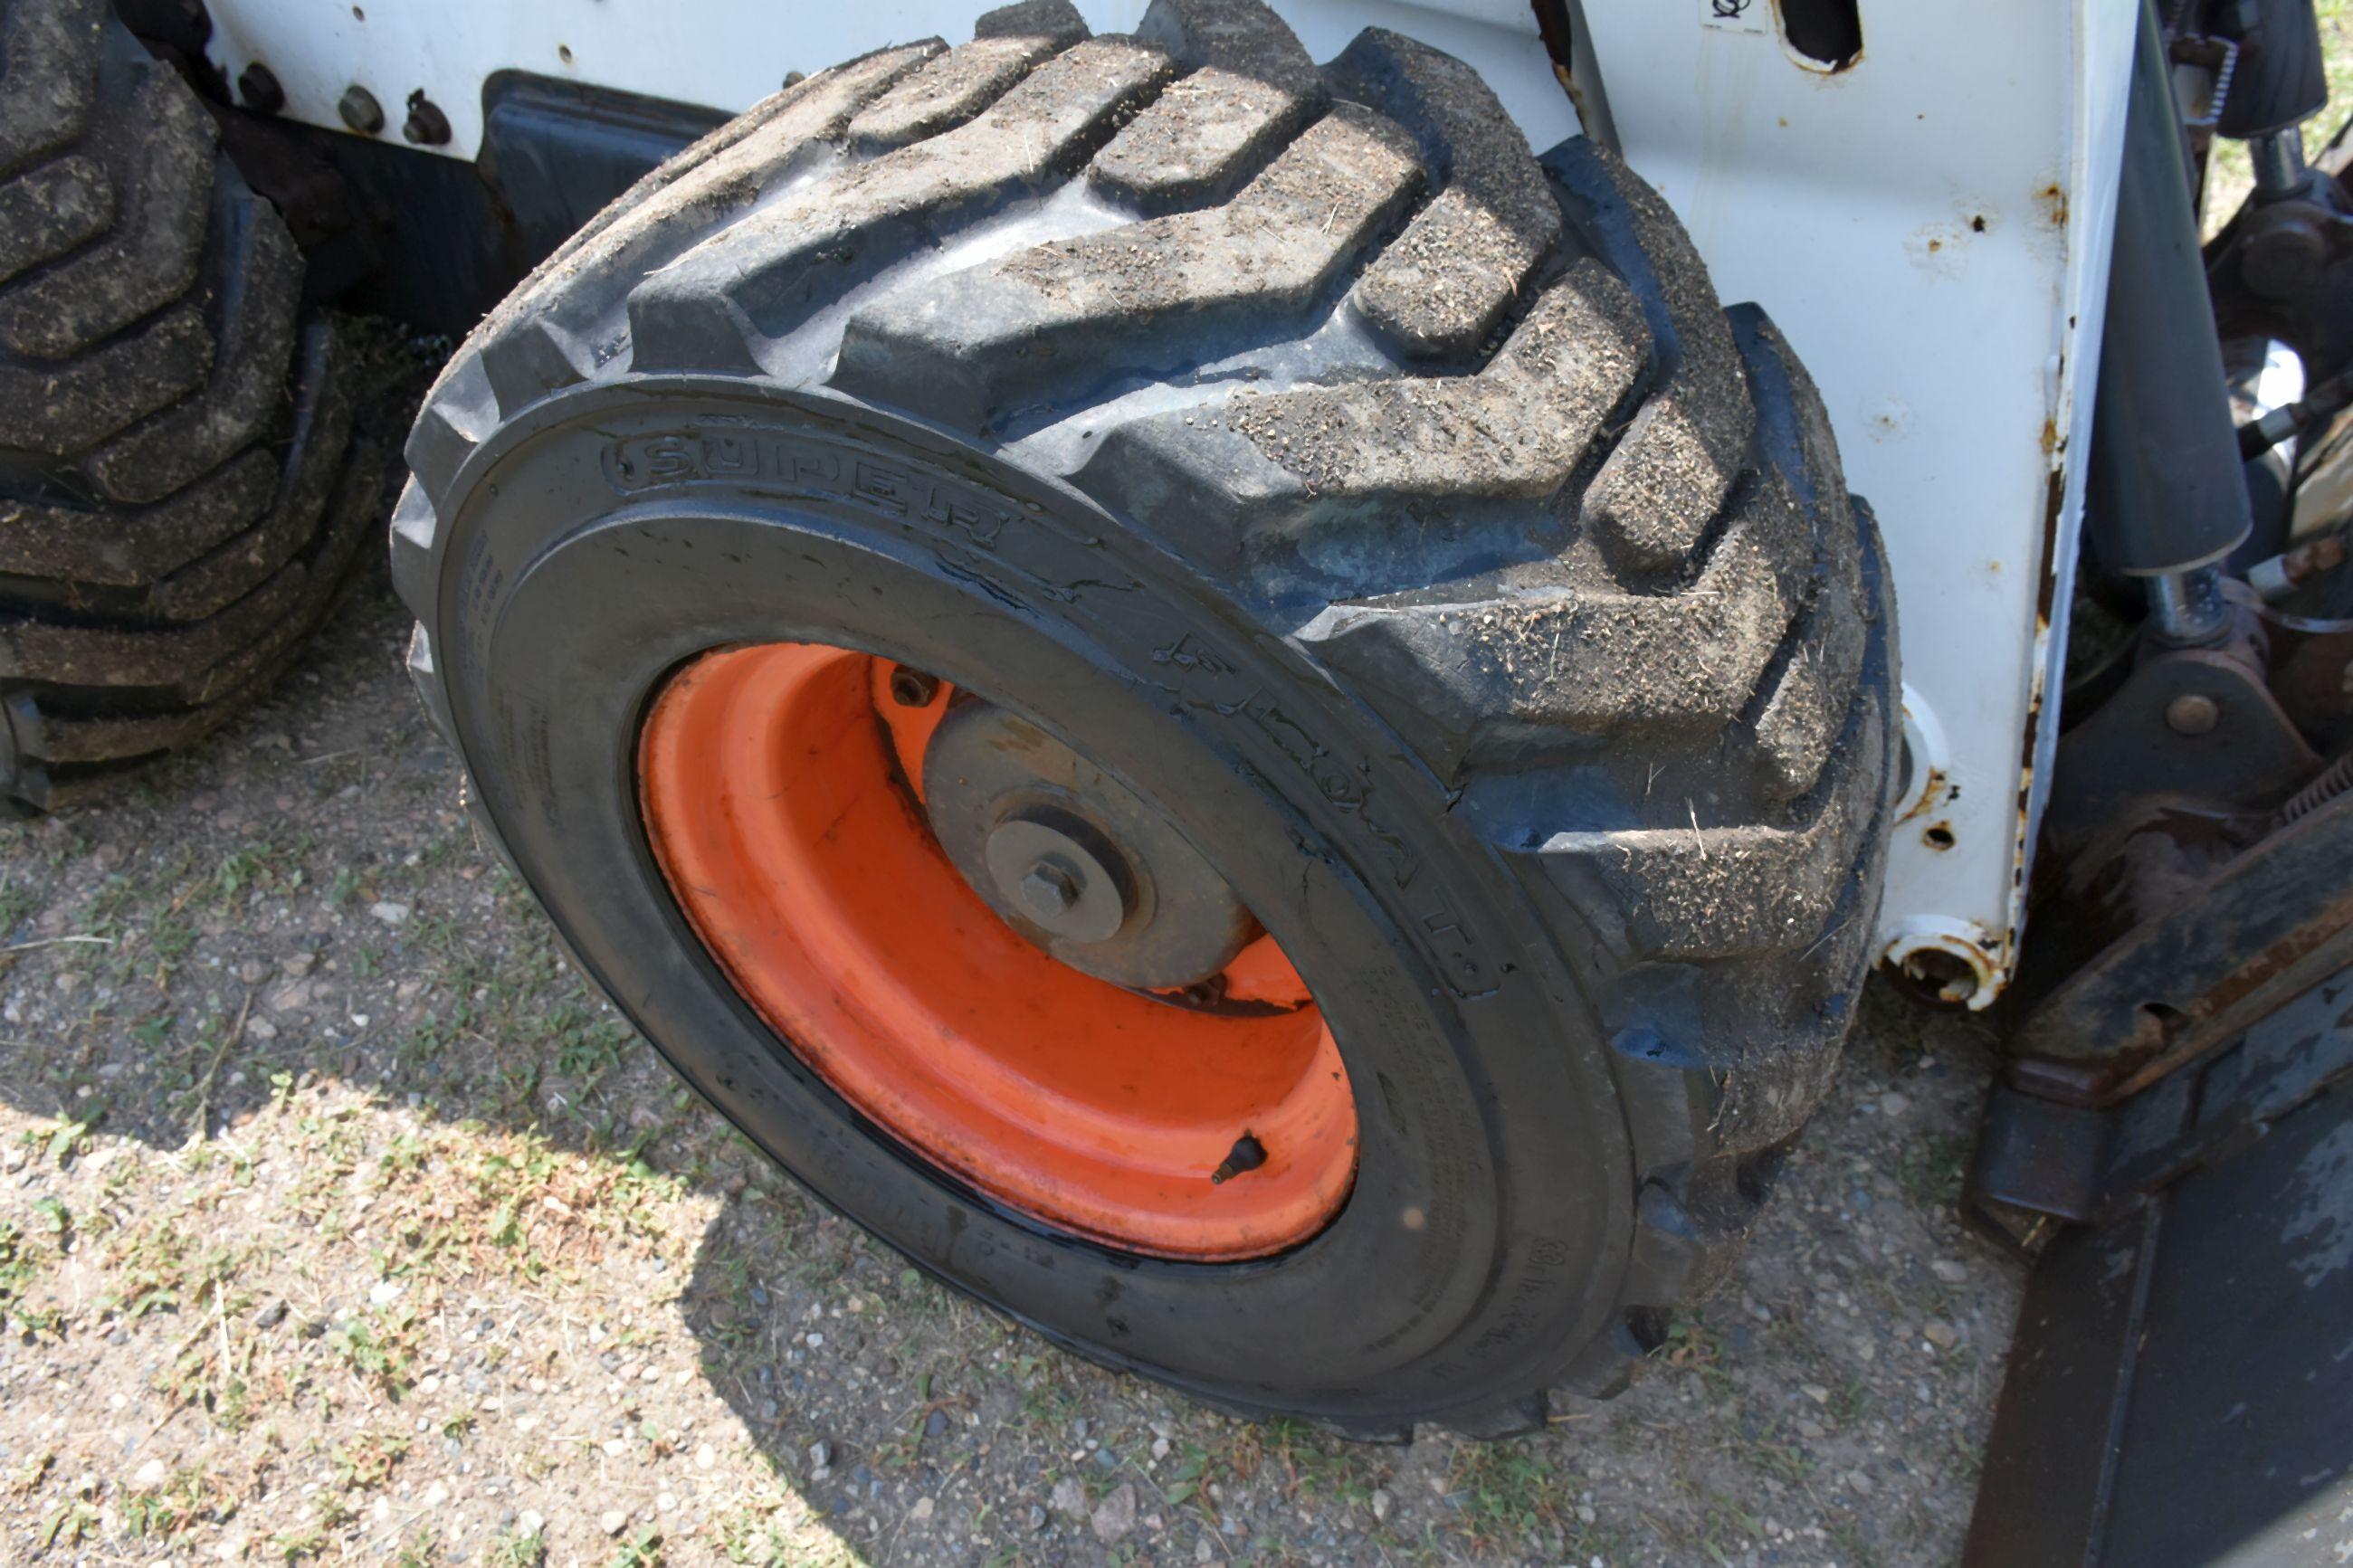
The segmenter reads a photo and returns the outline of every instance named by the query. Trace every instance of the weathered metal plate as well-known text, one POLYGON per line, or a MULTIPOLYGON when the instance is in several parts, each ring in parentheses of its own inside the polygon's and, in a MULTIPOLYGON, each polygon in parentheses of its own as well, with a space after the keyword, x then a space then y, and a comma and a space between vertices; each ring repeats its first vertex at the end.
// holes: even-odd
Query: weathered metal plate
POLYGON ((2308 990, 2192 1071, 2112 1113, 2105 1224, 2070 1228, 2045 1251, 2028 1287, 1965 1558, 1969 1564, 2078 1563, 2120 1568, 2183 1564, 2337 1565, 2353 1560, 2353 969, 2308 990))

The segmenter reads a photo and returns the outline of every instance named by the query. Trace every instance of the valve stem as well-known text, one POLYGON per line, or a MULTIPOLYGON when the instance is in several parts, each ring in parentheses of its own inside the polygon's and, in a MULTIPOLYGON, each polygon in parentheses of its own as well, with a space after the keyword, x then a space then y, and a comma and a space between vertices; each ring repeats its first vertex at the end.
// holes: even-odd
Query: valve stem
POLYGON ((1235 1143, 1226 1158, 1212 1173, 1209 1178, 1213 1184, 1220 1184, 1239 1174, 1256 1169, 1264 1164, 1267 1157, 1264 1148, 1252 1133, 1246 1131, 1235 1143))

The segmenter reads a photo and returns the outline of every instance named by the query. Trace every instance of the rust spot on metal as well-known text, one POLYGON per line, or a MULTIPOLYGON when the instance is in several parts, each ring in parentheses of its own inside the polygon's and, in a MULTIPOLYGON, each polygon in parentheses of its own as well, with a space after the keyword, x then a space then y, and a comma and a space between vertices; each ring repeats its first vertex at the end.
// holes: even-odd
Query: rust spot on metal
POLYGON ((1959 789, 1951 784, 1942 768, 1930 767, 1915 804, 1897 819, 1899 824, 1925 815, 1959 797, 1959 789))
POLYGON ((1966 1005, 1977 994, 1983 983, 1975 964, 1963 955, 1947 949, 1930 946, 1916 949, 1887 966, 1891 977, 1917 999, 1927 1004, 1947 1007, 1966 1005))
POLYGON ((2066 191, 2059 182, 2052 181, 2035 192, 2035 201, 2050 226, 2063 230, 2067 226, 2070 214, 2069 200, 2066 191))
POLYGON ((1957 839, 1949 821, 1941 820, 1926 827, 1922 834, 1922 839, 1931 848, 1941 852, 1949 850, 1956 847, 1957 839))

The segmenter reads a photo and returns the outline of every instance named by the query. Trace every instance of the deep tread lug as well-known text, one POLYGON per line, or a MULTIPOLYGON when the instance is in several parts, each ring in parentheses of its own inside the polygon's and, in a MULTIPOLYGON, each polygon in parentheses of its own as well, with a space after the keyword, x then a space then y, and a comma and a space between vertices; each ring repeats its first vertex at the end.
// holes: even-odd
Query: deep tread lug
POLYGON ((0 342, 19 354, 55 361, 83 353, 101 339, 185 293, 195 279, 203 248, 216 132, 210 118, 172 71, 121 34, 101 70, 124 69, 137 77, 127 112, 140 133, 118 141, 122 155, 112 170, 117 216, 106 237, 33 277, 19 279, 0 291, 0 342), (134 61, 119 58, 125 48, 137 56, 134 61))
POLYGON ((1638 1199, 1634 1247, 1621 1300, 1632 1306, 1668 1307, 1709 1294, 1729 1273, 1748 1215, 1725 1215, 1694 1208, 1666 1183, 1646 1184, 1638 1199))
POLYGON ((562 310, 593 289, 595 279, 651 271, 732 214, 749 206, 812 157, 829 153, 860 108, 945 47, 937 38, 884 49, 818 73, 762 101, 649 174, 565 242, 491 314, 480 331, 487 340, 525 316, 562 310), (582 277, 585 259, 592 256, 594 276, 582 277))
POLYGON ((1650 1351, 1628 1322, 1621 1321, 1585 1347, 1557 1378, 1554 1386, 1560 1392, 1596 1401, 1613 1399, 1630 1388, 1650 1351))
POLYGON ((52 365, 0 364, 0 443, 57 457, 70 457, 179 400, 204 382, 213 358, 214 340, 200 310, 181 305, 69 363, 52 365))
POLYGON ((984 15, 976 25, 974 41, 953 48, 897 82, 849 121, 847 135, 851 151, 870 156, 929 137, 969 121, 1031 71, 1039 62, 1089 36, 1085 23, 1066 0, 1028 0, 984 15))
POLYGON ((1699 544, 1734 485, 1751 431, 1752 406, 1731 332, 1689 236, 1652 189, 1633 176, 1614 154, 1580 140, 1565 144, 1546 157, 1555 178, 1584 205, 1587 235, 1617 269, 1643 292, 1665 375, 1664 385, 1644 408, 1584 499, 1587 526, 1610 540, 1632 570, 1658 573, 1682 565, 1699 544))
POLYGON ((265 510, 277 486, 278 465, 264 452, 253 450, 151 508, 99 511, 83 507, 0 500, 0 572, 83 584, 138 588, 171 573, 238 533, 265 510))
POLYGON ((1722 1085, 1714 1065, 1703 1053, 1645 1027, 1617 1030, 1610 1041, 1620 1093, 1633 1140, 1648 1169, 1684 1167, 1713 1157, 1719 1148, 1714 1132, 1722 1112, 1722 1085))
POLYGON ((112 189, 102 166, 94 158, 76 153, 30 170, 0 185, 0 282, 79 246, 107 227, 114 216, 112 189))
POLYGON ((83 132, 97 98, 95 80, 107 8, 100 0, 60 0, 53 5, 16 4, 0 14, 0 174, 9 174, 70 142, 83 132))
POLYGON ((1155 212, 1198 202, 1235 185, 1275 153, 1286 138, 1323 109, 1329 95, 1312 60, 1286 25, 1258 0, 1155 0, 1137 34, 1189 68, 1189 73, 1122 130, 1097 156, 1090 173, 1096 190, 1155 212))
POLYGON ((433 503, 413 476, 404 484, 392 514, 390 528, 391 570, 395 590, 413 615, 429 615, 433 594, 431 576, 434 567, 438 521, 433 503))
MULTIPOLYGON (((1442 529, 1484 504, 1540 500, 1569 481, 1646 363, 1649 343, 1638 304, 1611 274, 1585 264, 1549 287, 1504 348, 1476 375, 1429 380, 1390 380, 1269 395, 1238 392, 1216 408, 1140 418, 1110 430, 1075 481, 1108 504, 1145 516, 1166 508, 1166 497, 1184 496, 1187 537, 1172 542, 1206 565, 1249 579, 1266 596, 1330 587, 1310 566, 1327 541, 1359 552, 1414 544, 1432 575, 1443 570, 1442 529)), ((1321 644, 1344 630, 1334 611, 1300 634, 1321 644)))
POLYGON ((293 352, 304 264, 290 235, 275 211, 232 174, 227 174, 217 194, 213 222, 221 239, 212 294, 219 305, 215 365, 204 389, 120 435, 91 454, 87 468, 100 490, 111 499, 136 503, 153 502, 193 482, 259 437, 280 412, 293 352))
POLYGON ((1306 319, 1345 265, 1401 206, 1419 184, 1419 167, 1404 137, 1376 117, 1349 110, 1319 121, 1228 205, 1073 238, 956 274, 923 294, 857 313, 845 329, 836 384, 938 417, 984 426, 1063 381, 1136 372, 1232 322, 1306 319))
POLYGON ((331 504, 354 428, 353 391, 338 340, 324 328, 312 329, 296 388, 297 406, 292 435, 274 504, 257 525, 157 582, 152 593, 152 613, 173 621, 196 620, 217 614, 275 574, 314 538, 331 504))
POLYGON ((1373 105, 1414 132, 1442 188, 1368 269, 1355 296, 1360 309, 1404 353, 1419 357, 1462 356, 1481 348, 1559 237, 1562 218, 1541 172, 1516 128, 1478 73, 1451 57, 1382 28, 1363 32, 1335 64, 1331 74, 1345 95, 1373 105))
POLYGON ((405 454, 408 466, 430 497, 446 495, 460 468, 495 423, 495 399, 479 354, 468 353, 454 359, 427 399, 408 438, 405 454))
POLYGON ((961 128, 845 171, 713 235, 630 291, 628 310, 637 367, 743 374, 758 368, 745 335, 776 336, 877 270, 904 245, 1054 184, 1094 151, 1124 112, 1155 91, 1173 68, 1166 56, 1123 40, 1098 37, 1055 56, 980 116, 961 128))
POLYGON ((484 342, 480 361, 501 417, 510 417, 545 396, 586 381, 595 371, 595 357, 591 345, 544 316, 520 321, 484 342))
POLYGON ((458 742, 449 714, 446 693, 438 679, 428 632, 421 623, 413 627, 405 664, 428 719, 442 741, 455 751, 458 742))

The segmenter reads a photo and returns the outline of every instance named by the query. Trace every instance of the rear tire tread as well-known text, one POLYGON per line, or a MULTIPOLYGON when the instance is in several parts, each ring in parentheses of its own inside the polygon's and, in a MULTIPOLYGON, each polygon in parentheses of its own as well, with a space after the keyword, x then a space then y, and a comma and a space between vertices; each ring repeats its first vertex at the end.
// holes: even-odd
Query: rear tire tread
POLYGON ((200 738, 257 693, 322 615, 376 505, 384 454, 357 435, 349 340, 340 326, 299 321, 304 263, 282 219, 219 152, 214 120, 182 79, 90 0, 0 0, 0 217, 25 200, 59 201, 49 227, 0 240, 0 625, 1 796, 16 810, 46 808, 100 786, 136 761, 200 738))

